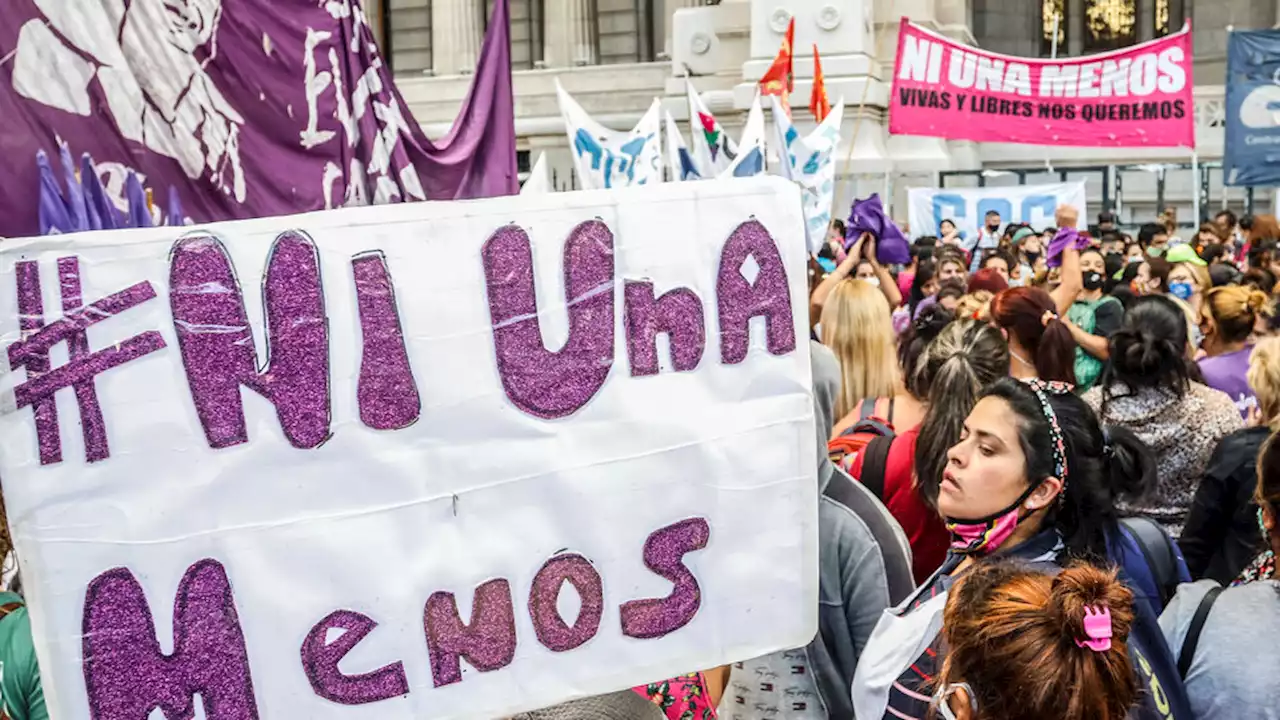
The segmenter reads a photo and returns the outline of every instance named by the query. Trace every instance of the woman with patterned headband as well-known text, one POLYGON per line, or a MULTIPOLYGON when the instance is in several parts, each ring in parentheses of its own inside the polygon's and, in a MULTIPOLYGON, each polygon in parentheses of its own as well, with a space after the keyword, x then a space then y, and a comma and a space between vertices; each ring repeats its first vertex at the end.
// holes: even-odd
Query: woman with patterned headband
POLYGON ((1137 545, 1120 529, 1115 508, 1117 496, 1140 493, 1155 482, 1155 461, 1149 449, 1129 431, 1100 427, 1094 414, 1066 383, 1004 378, 989 386, 966 419, 959 442, 950 449, 940 483, 921 484, 922 491, 944 519, 951 536, 951 550, 943 567, 903 604, 885 612, 863 652, 852 688, 857 718, 927 718, 934 681, 946 654, 938 638, 946 597, 954 583, 969 571, 994 559, 1014 559, 1051 573, 1077 561, 1120 566, 1120 577, 1134 593, 1134 617, 1128 648, 1140 685, 1149 688, 1132 718, 1164 718, 1171 707, 1174 718, 1190 717, 1181 683, 1156 621, 1159 610, 1151 570, 1137 545))

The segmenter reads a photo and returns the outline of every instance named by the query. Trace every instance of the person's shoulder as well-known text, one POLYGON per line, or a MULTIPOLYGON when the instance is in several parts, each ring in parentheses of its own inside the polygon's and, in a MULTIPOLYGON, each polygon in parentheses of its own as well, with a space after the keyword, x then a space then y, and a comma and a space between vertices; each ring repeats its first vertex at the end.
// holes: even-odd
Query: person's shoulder
POLYGON ((1217 420, 1224 416, 1232 418, 1237 422, 1233 423, 1238 426, 1243 423, 1235 403, 1227 393, 1199 382, 1192 381, 1189 395, 1202 412, 1209 413, 1210 417, 1205 419, 1217 420))
POLYGON ((1202 580, 1194 583, 1186 583, 1179 586, 1176 593, 1159 617, 1159 625, 1169 645, 1174 651, 1175 657, 1182 643, 1192 619, 1202 600, 1211 589, 1220 586, 1214 580, 1202 580))
POLYGON ((1096 412, 1097 412, 1101 404, 1103 389, 1101 385, 1096 385, 1082 394, 1081 399, 1087 404, 1096 412))
POLYGON ((1122 315, 1124 311, 1124 306, 1120 299, 1112 295, 1103 295, 1100 299, 1095 309, 1095 313, 1102 313, 1122 315))
POLYGON ((820 521, 824 526, 820 532, 824 534, 831 533, 835 536, 852 540, 857 543, 880 541, 873 528, 885 518, 892 520, 892 516, 867 488, 837 467, 822 494, 820 509, 820 521))
POLYGON ((841 556, 858 555, 872 548, 878 549, 883 556, 897 558, 909 569, 909 546, 899 524, 887 508, 870 490, 841 470, 836 469, 823 493, 819 509, 819 527, 820 543, 832 547, 841 556))
POLYGON ((1261 445, 1271 433, 1270 429, 1265 426, 1255 426, 1237 430, 1223 437, 1219 445, 1221 454, 1234 454, 1255 455, 1261 445))

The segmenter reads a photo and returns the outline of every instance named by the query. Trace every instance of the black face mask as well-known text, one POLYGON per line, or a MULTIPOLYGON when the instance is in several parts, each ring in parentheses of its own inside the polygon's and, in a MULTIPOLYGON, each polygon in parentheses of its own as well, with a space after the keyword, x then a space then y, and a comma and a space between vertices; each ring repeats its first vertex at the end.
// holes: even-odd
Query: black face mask
POLYGON ((1039 258, 1041 253, 1037 252, 1031 252, 1029 251, 1024 253, 1029 264, 1034 266, 1039 258))
POLYGON ((1095 271, 1083 273, 1083 286, 1085 290, 1094 291, 1102 289, 1104 282, 1103 275, 1095 271))

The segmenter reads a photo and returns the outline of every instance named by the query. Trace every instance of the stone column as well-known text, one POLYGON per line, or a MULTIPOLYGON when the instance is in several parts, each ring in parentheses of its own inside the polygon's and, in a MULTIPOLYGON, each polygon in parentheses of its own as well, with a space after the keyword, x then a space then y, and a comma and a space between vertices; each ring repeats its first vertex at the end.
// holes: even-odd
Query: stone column
POLYGON ((676 11, 683 9, 703 6, 708 3, 703 0, 661 0, 658 4, 659 10, 662 14, 662 35, 664 39, 663 52, 666 58, 670 58, 672 50, 672 39, 674 27, 673 17, 676 11))
POLYGON ((545 5, 546 19, 545 65, 549 67, 567 67, 593 65, 598 63, 595 0, 547 0, 545 5))
POLYGON ((484 0, 438 0, 432 3, 432 53, 433 71, 436 76, 446 76, 473 73, 477 62, 482 36, 484 5, 484 0))

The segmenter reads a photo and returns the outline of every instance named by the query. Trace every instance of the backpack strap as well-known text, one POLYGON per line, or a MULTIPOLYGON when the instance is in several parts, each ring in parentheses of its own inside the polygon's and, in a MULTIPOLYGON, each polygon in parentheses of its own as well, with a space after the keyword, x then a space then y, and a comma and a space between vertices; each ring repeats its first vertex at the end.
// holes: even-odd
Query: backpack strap
POLYGON ((12 602, 0 606, 0 620, 17 610, 23 607, 23 602, 12 602))
POLYGON ((858 480, 878 499, 883 503, 886 478, 887 460, 893 437, 879 436, 870 441, 863 450, 863 459, 861 476, 858 480))
POLYGON ((1201 633, 1214 603, 1223 590, 1222 586, 1216 586, 1208 591, 1199 602, 1178 655, 1178 668, 1180 676, 1185 680, 1190 669, 1201 633))
POLYGON ((894 413, 896 398, 894 395, 889 397, 887 412, 887 420, 890 425, 894 424, 893 423, 894 417, 894 413))
POLYGON ((865 398, 860 404, 859 415, 858 420, 860 421, 871 417, 875 415, 876 398, 865 398))
POLYGON ((1136 543, 1153 575, 1159 595, 1161 608, 1165 608, 1176 593, 1178 578, 1176 556, 1171 539, 1155 521, 1144 517, 1130 517, 1121 519, 1120 523, 1122 527, 1136 543))

